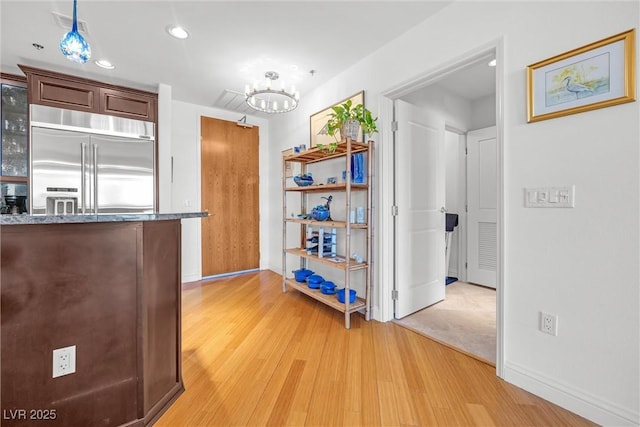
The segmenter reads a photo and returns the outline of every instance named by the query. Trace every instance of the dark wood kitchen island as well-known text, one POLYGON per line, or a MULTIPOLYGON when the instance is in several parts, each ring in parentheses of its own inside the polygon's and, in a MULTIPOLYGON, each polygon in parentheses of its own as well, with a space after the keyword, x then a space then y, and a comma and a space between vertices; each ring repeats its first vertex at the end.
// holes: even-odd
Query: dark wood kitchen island
POLYGON ((184 390, 181 375, 180 315, 181 261, 181 219, 204 217, 206 213, 181 214, 53 216, 0 215, 1 401, 3 426, 118 426, 122 425, 139 426, 152 424, 184 390), (75 361, 75 372, 54 378, 54 349, 72 347, 76 358, 68 366, 65 358, 63 372, 70 372, 75 361))

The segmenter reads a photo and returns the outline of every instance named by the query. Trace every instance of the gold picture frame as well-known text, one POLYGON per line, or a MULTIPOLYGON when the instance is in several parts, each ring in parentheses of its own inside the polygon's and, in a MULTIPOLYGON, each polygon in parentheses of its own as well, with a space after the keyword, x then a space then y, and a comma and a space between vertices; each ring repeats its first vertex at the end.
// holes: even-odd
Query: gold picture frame
POLYGON ((563 116, 635 101, 635 28, 627 31, 527 66, 527 119, 529 123, 563 116))
MULTIPOLYGON (((364 106, 364 90, 363 90, 355 94, 336 103, 331 106, 316 113, 310 116, 310 148, 314 147, 319 143, 325 145, 337 141, 334 137, 329 135, 326 131, 327 122, 332 111, 333 106, 342 104, 349 100, 352 100, 352 107, 361 104, 364 106)), ((363 141, 363 136, 361 130, 360 132, 357 141, 363 141)))

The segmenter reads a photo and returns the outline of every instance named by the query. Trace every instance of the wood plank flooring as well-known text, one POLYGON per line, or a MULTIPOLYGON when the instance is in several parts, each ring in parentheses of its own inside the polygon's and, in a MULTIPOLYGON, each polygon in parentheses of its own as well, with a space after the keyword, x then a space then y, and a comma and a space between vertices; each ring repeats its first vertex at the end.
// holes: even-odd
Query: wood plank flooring
POLYGON ((268 270, 210 281, 186 284, 183 291, 183 376, 186 390, 155 425, 160 426, 493 426, 590 426, 594 424, 497 378, 493 367, 460 353, 393 323, 366 322, 361 314, 352 315, 351 330, 345 330, 342 314, 294 290, 282 293, 281 276, 268 270))

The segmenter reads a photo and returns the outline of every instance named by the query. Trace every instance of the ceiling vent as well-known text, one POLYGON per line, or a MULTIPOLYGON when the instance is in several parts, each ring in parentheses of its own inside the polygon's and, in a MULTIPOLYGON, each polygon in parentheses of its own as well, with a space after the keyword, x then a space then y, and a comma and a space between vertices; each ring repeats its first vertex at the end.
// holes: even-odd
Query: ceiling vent
MULTIPOLYGON (((55 22, 59 27, 68 31, 71 31, 73 21, 71 17, 52 11, 52 14, 55 22)), ((85 34, 89 34, 88 29, 87 22, 79 19, 77 21, 78 31, 85 34)))
POLYGON ((214 103, 214 106, 220 108, 245 114, 250 114, 256 116, 262 116, 261 112, 254 110, 247 105, 244 93, 235 91, 230 89, 225 89, 223 93, 218 98, 214 103))

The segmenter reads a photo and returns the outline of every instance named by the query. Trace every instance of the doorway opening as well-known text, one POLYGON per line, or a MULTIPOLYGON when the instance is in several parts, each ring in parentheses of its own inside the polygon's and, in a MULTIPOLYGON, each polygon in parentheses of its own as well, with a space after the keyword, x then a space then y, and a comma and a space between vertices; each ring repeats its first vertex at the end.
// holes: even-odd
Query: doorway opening
MULTIPOLYGON (((501 54, 500 46, 496 45, 481 52, 467 57, 402 87, 386 92, 383 109, 397 112, 398 101, 408 103, 417 109, 428 110, 442 118, 442 162, 446 164, 446 170, 439 185, 447 197, 440 211, 458 215, 458 224, 449 237, 449 246, 447 252, 448 263, 444 268, 445 274, 442 278, 443 287, 458 291, 449 299, 446 291, 444 301, 448 303, 460 298, 461 294, 481 295, 483 316, 492 318, 492 339, 488 339, 492 351, 488 357, 486 353, 476 354, 480 358, 496 364, 497 374, 501 375, 502 336, 500 320, 502 307, 500 295, 500 258, 500 223, 498 219, 502 210, 502 175, 500 134, 502 125, 499 107, 501 75, 497 76, 497 69, 488 66, 488 62, 501 54), (493 176, 494 220, 489 232, 486 225, 482 225, 483 235, 493 242, 488 260, 492 263, 494 283, 482 283, 478 286, 469 282, 477 276, 467 277, 470 254, 468 249, 469 231, 474 225, 469 223, 467 166, 468 138, 475 130, 493 128, 493 176), (444 287, 445 277, 454 277, 459 279, 444 287), (489 84, 480 84, 483 80, 489 84)), ((445 321, 445 328, 459 338, 467 327, 462 323, 445 321)), ((397 231, 395 223, 391 226, 396 246, 393 252, 397 257, 399 246, 406 242, 397 240, 397 231)), ((457 309, 465 317, 473 319, 473 306, 477 312, 479 308, 472 302, 466 317, 463 305, 457 309)), ((433 306, 424 311, 440 312, 445 303, 435 301, 433 306)), ((441 342, 460 348, 459 342, 452 338, 449 344, 445 339, 435 337, 441 342)), ((461 348, 464 352, 474 355, 474 343, 467 348, 461 348)), ((490 152, 484 144, 481 151, 484 161, 490 152)), ((398 284, 398 271, 392 274, 393 283, 398 284)), ((393 167, 396 173, 401 167, 397 158, 393 167)), ((478 221, 476 217, 474 235, 478 234, 478 221)), ((401 317, 392 305, 393 317, 401 317)), ((417 265, 422 260, 411 260, 412 265, 417 265)), ((400 216, 404 208, 401 204, 398 208, 400 216)), ((478 247, 478 242, 471 239, 471 244, 478 247)), ((444 214, 442 216, 443 236, 444 240, 444 214)), ((475 193, 485 190, 475 188, 475 193)), ((395 261, 397 271, 398 261, 396 256, 395 261)), ((485 263, 487 253, 483 253, 485 263)), ((398 127, 403 127, 399 120, 398 127)), ((396 182, 394 190, 398 191, 396 182)))

